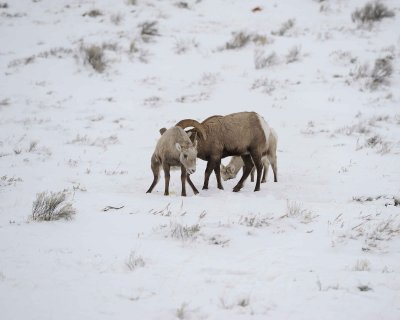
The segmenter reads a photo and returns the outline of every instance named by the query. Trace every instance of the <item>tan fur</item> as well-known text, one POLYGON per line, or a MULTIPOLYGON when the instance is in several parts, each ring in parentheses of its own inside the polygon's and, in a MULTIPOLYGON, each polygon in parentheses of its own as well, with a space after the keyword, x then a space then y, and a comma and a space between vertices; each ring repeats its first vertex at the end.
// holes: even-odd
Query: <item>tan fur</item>
MULTIPOLYGON (((181 167, 182 196, 186 196, 186 191, 185 184, 189 174, 194 173, 196 168, 197 146, 197 141, 194 145, 188 135, 181 127, 173 127, 167 130, 160 130, 161 136, 158 141, 154 152, 151 159, 151 167, 154 177, 153 181, 147 193, 151 193, 156 184, 158 183, 160 170, 162 166, 165 177, 165 195, 169 195, 169 189, 170 169, 176 167, 181 167)), ((188 181, 195 194, 199 192, 197 190, 188 178, 188 181)))

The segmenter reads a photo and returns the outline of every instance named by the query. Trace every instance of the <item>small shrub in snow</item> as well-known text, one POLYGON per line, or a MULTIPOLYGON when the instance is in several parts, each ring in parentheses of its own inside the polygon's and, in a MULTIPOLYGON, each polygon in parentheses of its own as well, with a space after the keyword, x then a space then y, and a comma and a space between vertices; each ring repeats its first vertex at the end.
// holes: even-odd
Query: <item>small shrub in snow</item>
POLYGON ((159 36, 158 27, 158 22, 156 21, 147 21, 140 24, 139 25, 140 30, 140 34, 143 40, 143 41, 147 42, 151 41, 153 37, 158 36, 159 36))
POLYGON ((318 217, 313 212, 303 208, 302 204, 298 202, 294 201, 289 201, 288 199, 287 204, 286 214, 281 218, 285 217, 294 218, 299 218, 301 223, 307 224, 312 222, 318 217))
POLYGON ((360 291, 364 292, 366 291, 370 291, 373 289, 367 285, 360 285, 357 287, 360 291))
POLYGON ((154 107, 158 107, 162 101, 160 97, 156 96, 152 96, 145 99, 144 98, 143 104, 147 106, 154 107))
POLYGON ((169 233, 169 237, 184 241, 196 239, 197 235, 200 230, 200 226, 199 224, 195 224, 190 226, 186 226, 182 225, 179 223, 175 222, 171 222, 170 224, 169 233))
POLYGON ((145 262, 143 258, 139 255, 137 255, 135 251, 132 251, 129 256, 126 262, 126 266, 132 271, 140 267, 144 267, 145 266, 145 262))
MULTIPOLYGON (((219 78, 219 74, 217 73, 203 73, 199 81, 198 82, 199 85, 204 86, 212 86, 216 84, 218 82, 219 78)), ((399 120, 400 122, 400 119, 399 120)))
POLYGON ((267 55, 264 54, 266 53, 262 50, 256 50, 254 54, 254 64, 256 69, 260 69, 272 66, 277 64, 278 61, 277 56, 275 52, 272 52, 267 55))
POLYGON ((6 98, 5 98, 1 100, 0 101, 0 106, 8 106, 10 103, 10 99, 6 98))
POLYGON ((214 235, 210 237, 207 237, 207 240, 210 245, 215 245, 219 246, 224 247, 228 245, 230 241, 231 240, 227 238, 222 235, 218 234, 214 235))
POLYGON ((96 17, 101 16, 103 15, 101 11, 97 9, 94 9, 90 10, 90 11, 83 14, 83 16, 96 17))
POLYGON ((30 144, 29 149, 28 147, 28 152, 34 152, 36 150, 38 143, 37 141, 32 141, 30 144))
POLYGON ((353 266, 353 271, 370 271, 370 263, 369 261, 365 259, 360 259, 362 260, 357 260, 357 261, 354 267, 353 266))
POLYGON ((104 59, 104 48, 96 45, 92 45, 88 47, 82 47, 82 49, 84 53, 84 63, 88 63, 92 66, 94 70, 100 73, 104 71, 106 67, 106 63, 104 59))
POLYGON ((119 14, 112 14, 110 18, 110 19, 113 24, 118 25, 120 24, 123 18, 123 16, 122 15, 118 13, 119 14))
POLYGON ((396 236, 400 236, 400 220, 396 217, 390 217, 386 219, 372 226, 372 227, 368 233, 367 236, 368 239, 374 241, 378 240, 381 241, 386 240, 386 241, 390 240, 394 237, 396 236))
POLYGON ((250 302, 250 298, 241 298, 243 299, 239 299, 238 304, 238 306, 243 307, 243 308, 249 306, 250 302))
POLYGON ((252 90, 261 89, 262 92, 267 94, 271 94, 276 88, 276 81, 272 80, 270 80, 267 78, 259 78, 254 81, 251 87, 252 90))
POLYGON ((294 27, 295 23, 295 21, 294 19, 290 19, 288 20, 282 24, 282 25, 278 30, 274 31, 271 32, 272 35, 280 36, 284 36, 287 32, 289 30, 294 27))
POLYGON ((189 9, 189 5, 188 3, 183 1, 178 1, 180 2, 175 3, 175 6, 179 7, 177 8, 185 9, 189 9))
POLYGON ((251 215, 247 216, 241 216, 238 223, 245 226, 249 227, 258 228, 262 228, 270 226, 271 224, 272 217, 264 215, 265 216, 257 215, 251 215))
POLYGON ((5 176, 0 177, 0 187, 11 186, 11 185, 15 186, 17 182, 22 182, 23 180, 21 178, 9 177, 7 175, 3 175, 5 176))
POLYGON ((185 53, 189 51, 193 48, 197 48, 199 45, 194 39, 188 40, 184 40, 180 39, 175 42, 174 47, 173 49, 176 54, 181 54, 185 53))
POLYGON ((187 303, 184 302, 176 311, 176 317, 180 320, 182 320, 186 318, 187 316, 187 305, 188 307, 187 303))
POLYGON ((298 216, 302 213, 304 209, 302 207, 301 203, 294 201, 289 201, 288 199, 287 204, 287 216, 290 217, 294 217, 298 216))
POLYGON ((350 74, 354 80, 357 80, 367 78, 369 73, 369 65, 368 63, 364 63, 364 64, 357 65, 355 68, 350 71, 350 74))
POLYGON ((394 11, 387 8, 385 5, 378 1, 370 2, 366 4, 363 8, 357 9, 352 13, 351 17, 353 22, 357 22, 361 25, 369 24, 369 25, 373 23, 389 17, 394 17, 395 15, 394 11))
POLYGON ((31 219, 34 221, 50 221, 63 219, 67 220, 71 220, 76 211, 72 206, 72 204, 66 201, 66 194, 63 192, 52 193, 43 192, 38 194, 37 195, 36 200, 33 202, 31 219))
POLYGON ((286 56, 286 61, 288 64, 291 63, 298 61, 300 58, 300 54, 301 48, 299 46, 295 46, 291 48, 286 56))
POLYGON ((237 32, 233 33, 233 35, 232 39, 225 44, 225 49, 228 50, 237 49, 241 48, 245 46, 250 42, 251 38, 250 34, 248 34, 244 32, 240 31, 242 32, 237 32))
POLYGON ((390 152, 391 150, 391 144, 388 142, 383 140, 383 138, 377 134, 374 135, 366 139, 363 145, 359 145, 357 146, 357 150, 363 149, 364 148, 368 148, 375 149, 378 153, 382 154, 386 154, 390 152))
POLYGON ((149 58, 151 55, 151 53, 147 50, 142 49, 138 51, 140 52, 139 53, 138 58, 140 62, 147 64, 149 62, 149 58))
POLYGON ((0 9, 4 9, 8 8, 8 3, 0 3, 0 9))
POLYGON ((377 145, 382 143, 382 138, 378 135, 374 135, 366 140, 365 145, 367 147, 373 148, 377 145))
POLYGON ((375 62, 374 67, 371 73, 371 80, 370 85, 371 89, 375 89, 380 86, 387 83, 393 72, 392 58, 389 55, 388 57, 376 59, 375 62))
POLYGON ((232 39, 225 43, 224 47, 220 48, 223 50, 234 50, 242 48, 252 42, 258 45, 265 45, 268 41, 267 37, 263 35, 256 34, 252 34, 247 32, 241 31, 237 32, 233 32, 232 35, 232 39))
POLYGON ((350 75, 354 80, 358 81, 363 80, 365 88, 371 90, 375 90, 384 85, 389 84, 393 71, 393 62, 392 64, 393 56, 387 56, 384 58, 379 58, 375 60, 374 66, 371 71, 370 67, 368 63, 357 65, 354 69, 350 71, 350 75))
POLYGON ((126 0, 126 3, 129 5, 137 5, 137 0, 126 0))
POLYGON ((137 45, 137 41, 135 40, 136 39, 132 40, 130 44, 129 51, 131 54, 136 53, 140 50, 139 49, 137 45))

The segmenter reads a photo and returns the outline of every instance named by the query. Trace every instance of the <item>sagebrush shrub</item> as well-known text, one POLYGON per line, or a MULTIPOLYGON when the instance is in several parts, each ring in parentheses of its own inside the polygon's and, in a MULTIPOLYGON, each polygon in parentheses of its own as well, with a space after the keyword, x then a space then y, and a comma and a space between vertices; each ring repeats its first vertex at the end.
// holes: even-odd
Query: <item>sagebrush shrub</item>
POLYGON ((394 11, 387 8, 385 5, 378 1, 373 2, 369 2, 363 7, 354 11, 351 16, 353 22, 356 22, 360 24, 371 24, 373 23, 389 17, 394 17, 395 15, 394 11))
POLYGON ((233 35, 232 39, 225 44, 225 49, 228 50, 232 50, 241 48, 245 46, 250 42, 251 38, 252 37, 248 34, 244 32, 240 31, 241 32, 237 32, 233 33, 233 35))
POLYGON ((159 35, 158 26, 158 22, 156 21, 147 21, 140 24, 139 25, 141 37, 142 37, 143 41, 148 42, 155 36, 157 36, 159 35))
POLYGON ((294 27, 295 23, 295 21, 294 19, 290 19, 288 20, 282 24, 282 25, 278 30, 274 31, 271 32, 272 35, 280 36, 284 36, 287 32, 289 30, 294 27))
POLYGON ((90 64, 96 72, 102 73, 106 69, 106 64, 104 60, 104 50, 102 47, 95 45, 90 45, 92 46, 83 48, 85 56, 85 62, 90 64))
POLYGON ((35 221, 50 221, 63 219, 67 220, 71 220, 76 211, 73 207, 71 203, 65 201, 66 199, 66 195, 64 192, 60 192, 52 193, 43 192, 37 194, 36 199, 33 203, 31 219, 35 221))
POLYGON ((379 86, 386 83, 391 76, 393 72, 393 68, 392 61, 391 57, 387 57, 385 58, 379 58, 375 60, 374 68, 373 69, 371 73, 371 83, 370 85, 372 89, 374 89, 379 86))

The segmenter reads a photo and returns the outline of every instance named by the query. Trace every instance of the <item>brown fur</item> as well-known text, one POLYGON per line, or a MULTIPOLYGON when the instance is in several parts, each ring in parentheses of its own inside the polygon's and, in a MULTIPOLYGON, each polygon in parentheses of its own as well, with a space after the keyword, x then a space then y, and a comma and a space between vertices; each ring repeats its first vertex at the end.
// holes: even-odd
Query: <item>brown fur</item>
MULTIPOLYGON (((274 176, 274 182, 277 182, 277 165, 276 161, 277 161, 276 155, 277 147, 277 135, 275 131, 271 127, 271 132, 268 139, 269 141, 269 146, 267 151, 267 155, 262 158, 263 165, 264 165, 262 178, 261 183, 265 183, 268 172, 269 163, 271 165, 273 170, 274 176)), ((244 165, 242 158, 238 156, 233 156, 230 161, 228 165, 226 166, 221 165, 221 171, 222 177, 224 181, 235 178, 237 174, 244 165)), ((251 175, 251 182, 254 182, 255 167, 252 168, 251 175)))
MULTIPOLYGON (((223 189, 221 181, 220 169, 221 159, 228 156, 241 156, 245 164, 243 175, 238 184, 234 187, 233 191, 237 192, 243 187, 243 183, 250 173, 253 167, 253 161, 257 171, 257 179, 256 186, 254 191, 259 191, 260 187, 261 175, 263 166, 261 158, 267 154, 268 146, 268 139, 266 139, 264 130, 260 123, 260 118, 258 114, 254 112, 241 112, 232 114, 225 116, 211 116, 201 123, 207 135, 207 140, 199 138, 197 157, 208 162, 205 174, 203 189, 208 189, 209 177, 214 169, 217 179, 218 188, 223 189)), ((192 132, 197 132, 196 128, 189 130, 192 132)))

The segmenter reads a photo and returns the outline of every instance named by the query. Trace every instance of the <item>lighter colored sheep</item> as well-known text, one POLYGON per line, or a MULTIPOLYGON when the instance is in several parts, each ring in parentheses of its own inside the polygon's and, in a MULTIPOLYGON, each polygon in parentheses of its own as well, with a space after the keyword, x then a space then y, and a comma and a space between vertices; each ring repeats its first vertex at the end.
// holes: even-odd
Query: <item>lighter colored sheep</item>
MULTIPOLYGON (((169 195, 170 168, 181 167, 182 196, 186 196, 186 179, 196 195, 198 191, 193 184, 187 177, 191 174, 195 172, 196 168, 197 148, 197 139, 193 144, 189 137, 190 137, 191 133, 186 133, 181 127, 173 127, 167 130, 159 131, 162 135, 159 139, 151 159, 151 167, 154 177, 153 181, 147 193, 151 193, 158 182, 161 168, 163 169, 165 177, 165 190, 164 195, 169 195)), ((206 136, 204 133, 203 137, 205 140, 206 136)), ((203 133, 200 129, 200 133, 203 133)))

